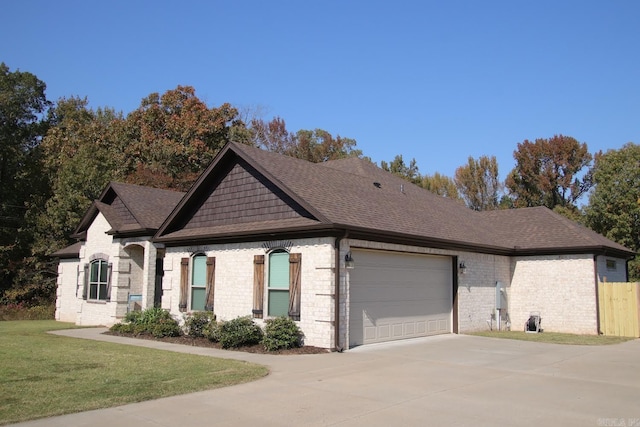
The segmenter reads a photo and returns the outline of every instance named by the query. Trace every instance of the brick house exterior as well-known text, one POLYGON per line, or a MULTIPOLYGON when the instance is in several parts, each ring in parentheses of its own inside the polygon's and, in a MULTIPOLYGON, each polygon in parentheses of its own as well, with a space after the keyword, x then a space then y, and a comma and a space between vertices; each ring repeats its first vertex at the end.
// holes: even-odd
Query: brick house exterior
POLYGON ((493 327, 521 329, 532 311, 540 311, 546 331, 598 334, 597 287, 600 280, 627 281, 626 263, 633 252, 542 207, 479 213, 408 183, 363 160, 354 158, 314 164, 234 143, 225 146, 187 194, 112 182, 86 214, 74 235, 78 243, 54 254, 60 258, 56 319, 84 325, 111 325, 121 320, 128 310, 159 306, 170 311, 178 319, 193 310, 213 310, 220 320, 250 315, 259 323, 274 315, 290 315, 300 324, 307 344, 336 350, 376 342, 442 333, 464 333, 493 327))

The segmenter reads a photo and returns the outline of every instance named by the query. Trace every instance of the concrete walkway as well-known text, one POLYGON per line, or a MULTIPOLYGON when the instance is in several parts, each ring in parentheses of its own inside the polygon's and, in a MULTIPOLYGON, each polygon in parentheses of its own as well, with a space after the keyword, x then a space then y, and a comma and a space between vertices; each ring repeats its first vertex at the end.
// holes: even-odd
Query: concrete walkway
POLYGON ((102 335, 103 328, 57 331, 60 335, 130 344, 166 350, 245 360, 269 366, 271 374, 265 378, 251 383, 123 406, 27 422, 20 426, 74 427, 131 426, 141 427, 176 426, 410 426, 436 425, 441 426, 553 426, 640 426, 640 339, 613 346, 566 346, 467 336, 449 335, 362 347, 343 353, 291 356, 262 355, 185 346, 102 335))

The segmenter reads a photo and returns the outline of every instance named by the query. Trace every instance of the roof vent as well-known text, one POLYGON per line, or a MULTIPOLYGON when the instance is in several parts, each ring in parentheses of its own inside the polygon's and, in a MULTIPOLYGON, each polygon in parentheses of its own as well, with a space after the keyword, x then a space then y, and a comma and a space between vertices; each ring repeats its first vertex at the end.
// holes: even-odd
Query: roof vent
POLYGON ((373 183, 375 187, 380 188, 381 188, 381 183, 379 182, 375 182, 373 183))

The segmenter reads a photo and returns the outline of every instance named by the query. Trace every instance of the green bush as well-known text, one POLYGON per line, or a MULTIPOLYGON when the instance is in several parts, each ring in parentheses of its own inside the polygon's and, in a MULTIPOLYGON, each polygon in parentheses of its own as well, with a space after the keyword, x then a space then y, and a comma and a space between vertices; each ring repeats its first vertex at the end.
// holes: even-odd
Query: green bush
POLYGON ((204 337, 205 329, 208 328, 210 324, 216 320, 216 316, 213 312, 205 311, 197 311, 199 312, 189 313, 185 316, 185 335, 195 338, 204 337))
POLYGON ((207 326, 203 328, 203 336, 209 340, 213 342, 220 342, 220 336, 221 326, 224 322, 217 322, 213 319, 207 326))
POLYGON ((149 308, 141 312, 140 319, 136 322, 146 325, 153 325, 165 320, 174 320, 171 315, 168 311, 158 307, 152 307, 154 308, 149 308))
POLYGON ((124 322, 129 323, 137 324, 141 322, 140 321, 142 315, 142 311, 131 311, 126 313, 124 320, 124 322))
POLYGON ((132 334, 134 331, 134 324, 130 323, 115 323, 110 329, 110 331, 115 333, 132 334))
POLYGON ((171 337, 179 336, 181 334, 181 330, 178 322, 173 319, 162 319, 157 323, 153 324, 150 329, 152 336, 156 338, 171 337))
POLYGON ((223 349, 234 348, 257 344, 261 341, 263 334, 262 330, 250 317, 238 317, 238 318, 222 323, 220 327, 220 343, 223 349))
POLYGON ((169 336, 176 336, 180 335, 180 327, 177 321, 171 315, 168 311, 163 309, 154 307, 141 311, 128 312, 125 316, 124 322, 113 325, 110 329, 112 332, 121 333, 133 334, 133 335, 150 334, 157 338, 169 336))
POLYGON ((303 333, 294 321, 287 317, 283 316, 266 320, 265 325, 264 336, 262 343, 267 351, 274 351, 299 347, 302 345, 302 341, 303 333))

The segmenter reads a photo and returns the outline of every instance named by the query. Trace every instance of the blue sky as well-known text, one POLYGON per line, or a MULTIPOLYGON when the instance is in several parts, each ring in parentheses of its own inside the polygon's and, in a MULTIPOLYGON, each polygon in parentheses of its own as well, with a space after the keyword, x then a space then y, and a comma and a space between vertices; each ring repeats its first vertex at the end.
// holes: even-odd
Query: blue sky
POLYGON ((74 95, 88 98, 92 107, 111 107, 126 114, 136 108, 144 96, 186 85, 195 87, 197 96, 213 107, 228 102, 241 109, 260 110, 264 119, 281 116, 290 131, 319 128, 357 141, 358 148, 378 163, 401 154, 407 163, 414 157, 422 174, 442 173, 449 176, 471 156, 496 155, 502 178, 514 167, 513 152, 520 141, 565 134, 587 143, 590 151, 616 149, 631 141, 640 144, 640 1, 519 1, 345 1, 113 1, 4 1, 0 31, 0 57, 12 70, 31 71, 47 84, 47 95, 51 100, 74 95))

